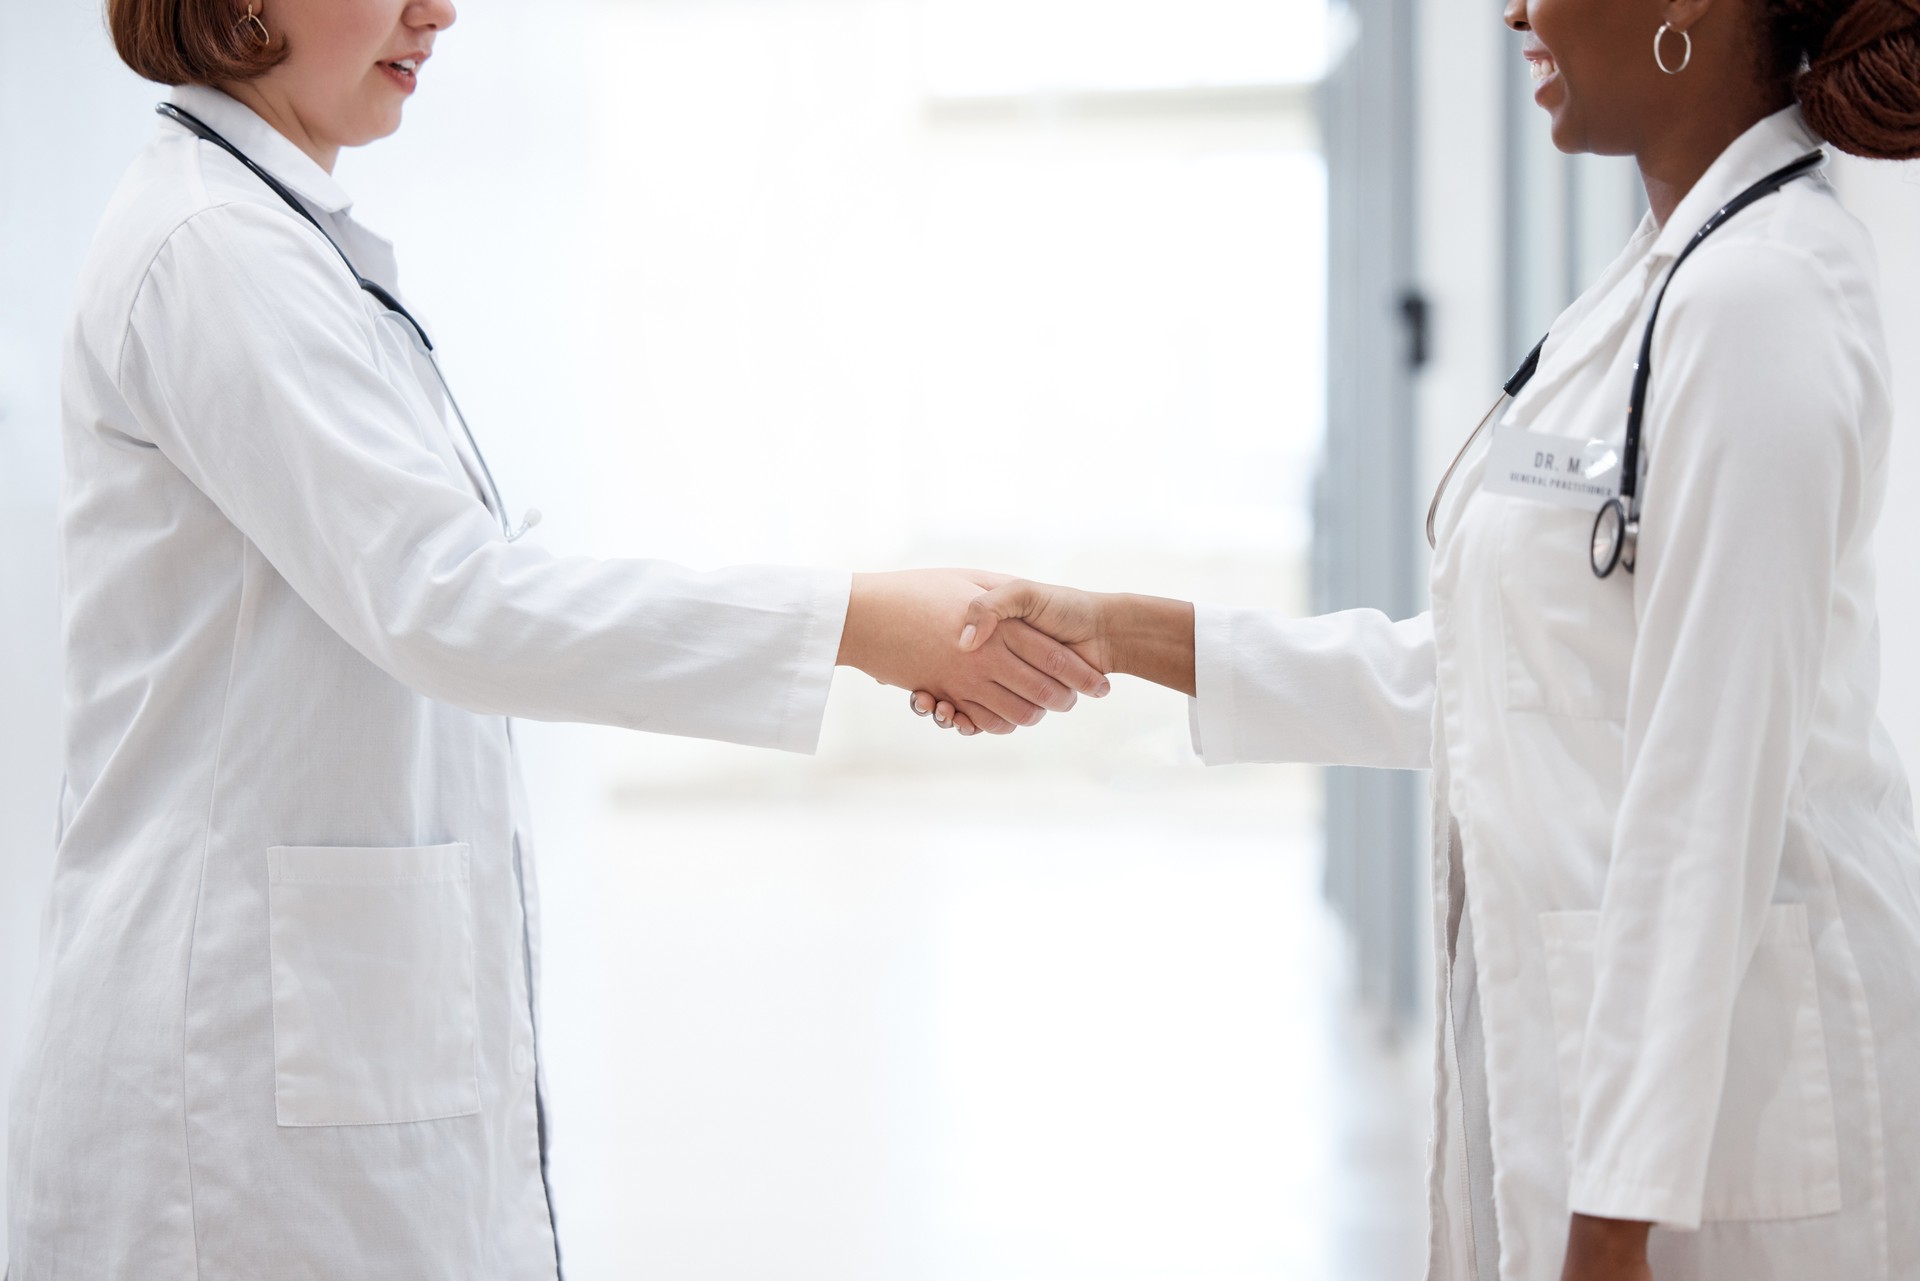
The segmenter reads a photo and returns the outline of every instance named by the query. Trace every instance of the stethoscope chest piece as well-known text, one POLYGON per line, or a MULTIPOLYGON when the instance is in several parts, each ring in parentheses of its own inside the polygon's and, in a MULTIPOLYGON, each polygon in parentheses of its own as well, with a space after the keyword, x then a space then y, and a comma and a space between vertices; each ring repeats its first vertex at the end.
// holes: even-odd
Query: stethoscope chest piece
MULTIPOLYGON (((1780 190, 1785 184, 1818 168, 1824 161, 1824 151, 1815 150, 1759 180, 1714 213, 1678 253, 1660 287, 1643 330, 1627 411, 1627 425, 1621 453, 1621 492, 1600 508, 1593 524, 1590 543, 1590 565, 1597 578, 1605 580, 1621 567, 1631 574, 1635 569, 1640 518, 1641 436, 1651 376, 1655 328, 1666 293, 1680 265, 1726 221, 1756 201, 1780 190)), ((1504 386, 1503 395, 1469 437, 1440 480, 1428 512, 1427 535, 1430 546, 1437 546, 1437 515, 1446 488, 1470 448, 1508 398, 1517 397, 1535 375, 1547 340, 1543 337, 1504 386)))
POLYGON ((1590 550, 1591 567, 1596 577, 1603 580, 1611 576, 1617 568, 1625 568, 1628 573, 1633 573, 1637 546, 1638 520, 1629 514, 1625 501, 1618 497, 1608 500, 1597 513, 1592 532, 1590 550))

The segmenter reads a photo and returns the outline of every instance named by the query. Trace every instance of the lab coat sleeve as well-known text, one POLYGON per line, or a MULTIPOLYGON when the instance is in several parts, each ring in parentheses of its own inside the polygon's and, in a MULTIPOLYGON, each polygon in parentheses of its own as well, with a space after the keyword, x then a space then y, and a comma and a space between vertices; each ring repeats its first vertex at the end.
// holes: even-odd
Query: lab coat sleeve
POLYGON ((558 558, 527 542, 508 544, 492 514, 428 443, 442 427, 424 401, 404 395, 380 362, 374 326, 382 324, 323 240, 290 213, 238 202, 201 211, 177 228, 157 254, 132 304, 114 375, 121 393, 151 440, 340 636, 389 674, 422 693, 480 713, 589 722, 801 751, 815 748, 846 614, 849 574, 759 566, 700 574, 658 561, 558 558))
POLYGON ((1291 762, 1415 769, 1430 765, 1435 673, 1433 633, 1429 614, 1398 622, 1375 610, 1355 610, 1299 620, 1261 611, 1202 605, 1195 608, 1196 697, 1189 705, 1194 748, 1208 765, 1253 762, 1291 762))
POLYGON ((1787 810, 1818 697, 1837 560, 1861 501, 1864 459, 1858 430, 1871 353, 1813 258, 1788 244, 1765 242, 1697 253, 1677 275, 1658 324, 1646 433, 1649 452, 1634 597, 1637 624, 1626 705, 1624 783, 1597 928, 1594 999, 1585 1035, 1570 1189, 1573 1212, 1694 1229, 1700 1224, 1711 1147, 1726 1074, 1735 996, 1758 946, 1782 858, 1787 810))

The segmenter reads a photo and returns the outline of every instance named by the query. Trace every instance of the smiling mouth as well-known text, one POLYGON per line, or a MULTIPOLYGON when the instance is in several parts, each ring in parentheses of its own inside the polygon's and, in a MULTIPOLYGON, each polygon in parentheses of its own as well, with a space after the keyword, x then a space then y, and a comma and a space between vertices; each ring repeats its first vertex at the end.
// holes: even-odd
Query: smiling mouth
POLYGON ((1529 58, 1529 65, 1531 77, 1534 83, 1539 84, 1551 79, 1558 71, 1557 64, 1551 57, 1529 58))
POLYGON ((417 75, 419 63, 413 59, 401 59, 382 64, 382 65, 404 76, 411 78, 417 75))

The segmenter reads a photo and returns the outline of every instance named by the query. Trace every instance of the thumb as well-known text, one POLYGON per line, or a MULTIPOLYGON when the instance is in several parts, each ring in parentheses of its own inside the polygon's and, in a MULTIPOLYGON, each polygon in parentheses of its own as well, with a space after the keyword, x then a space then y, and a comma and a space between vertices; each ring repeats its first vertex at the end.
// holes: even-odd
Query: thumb
POLYGON ((964 652, 976 652, 990 637, 1002 620, 1029 618, 1040 610, 1044 602, 1032 583, 1016 581, 995 588, 974 599, 968 606, 965 625, 959 638, 959 648, 964 652))

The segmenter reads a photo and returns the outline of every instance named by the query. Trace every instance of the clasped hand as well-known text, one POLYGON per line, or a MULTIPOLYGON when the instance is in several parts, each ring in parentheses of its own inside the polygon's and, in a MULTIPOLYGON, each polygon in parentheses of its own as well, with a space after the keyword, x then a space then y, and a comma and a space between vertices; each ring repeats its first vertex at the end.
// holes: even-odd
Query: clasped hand
MULTIPOLYGON (((964 624, 955 643, 963 654, 985 650, 1010 633, 1033 632, 1071 652, 1078 661, 1105 674, 1120 671, 1101 598, 1091 593, 1020 580, 1003 579, 968 603, 964 624)), ((937 724, 968 736, 982 728, 968 708, 926 689, 916 689, 910 704, 916 715, 932 716, 937 724)))
POLYGON ((1124 673, 1190 696, 1196 695, 1195 610, 1190 602, 1130 594, 1099 594, 972 571, 945 570, 856 576, 840 662, 862 667, 884 682, 912 690, 912 710, 960 733, 1004 733, 1037 723, 1048 710, 1068 710, 1079 692, 1102 698, 1109 690, 1106 673, 1124 673))
POLYGON ((1082 693, 1103 698, 1110 690, 1103 651, 1073 618, 1036 608, 1029 596, 1035 587, 1004 576, 962 569, 855 575, 839 663, 861 668, 883 683, 914 691, 914 710, 964 734, 1004 734, 1037 724, 1048 711, 1069 711, 1082 693))

